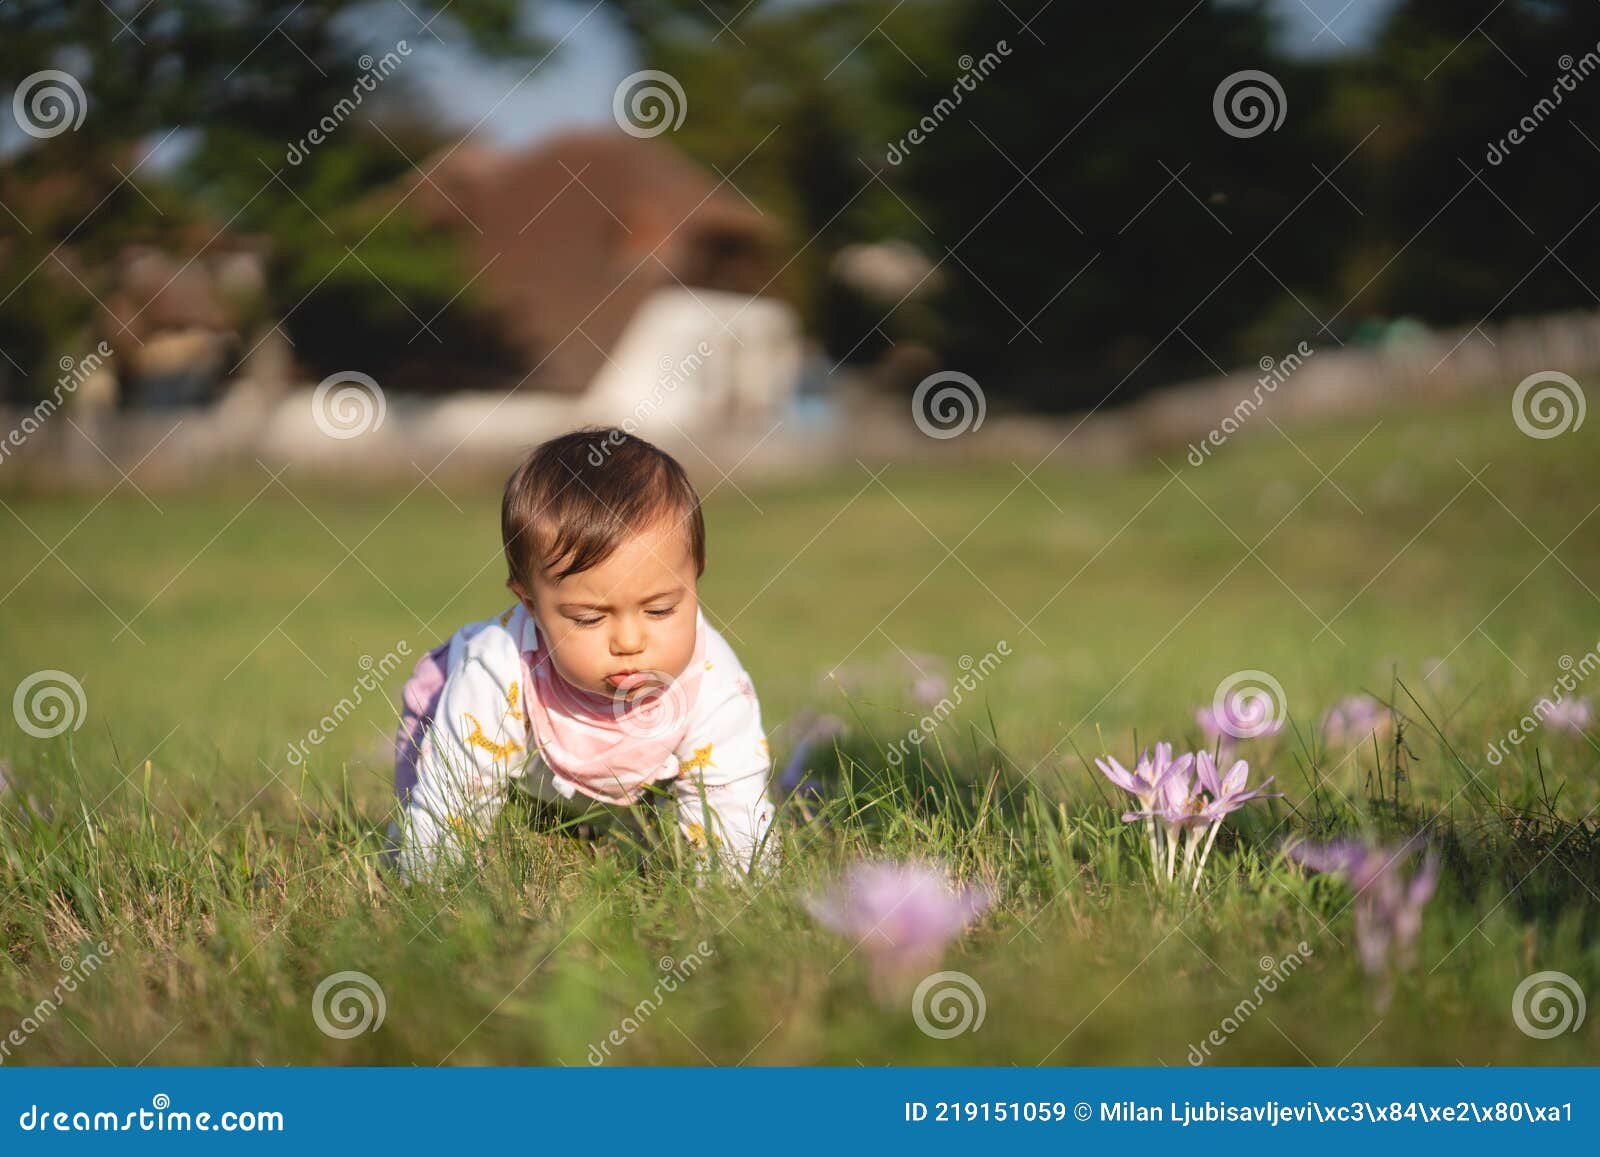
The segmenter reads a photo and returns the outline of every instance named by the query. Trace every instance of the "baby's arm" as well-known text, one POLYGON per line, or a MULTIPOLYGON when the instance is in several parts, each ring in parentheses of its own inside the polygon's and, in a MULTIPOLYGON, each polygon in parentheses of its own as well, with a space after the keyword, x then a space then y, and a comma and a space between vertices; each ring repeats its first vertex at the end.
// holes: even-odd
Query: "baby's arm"
POLYGON ((418 760, 418 780, 405 811, 399 865, 408 880, 429 876, 441 860, 459 863, 468 847, 485 837, 503 803, 509 777, 526 761, 526 724, 520 686, 521 661, 510 635, 492 623, 470 637, 458 637, 452 644, 448 677, 418 760))
POLYGON ((768 791, 770 756, 761 723, 759 704, 747 678, 741 671, 737 680, 706 680, 693 722, 678 753, 680 768, 673 785, 679 829, 702 856, 710 849, 744 873, 755 866, 768 871, 777 864, 776 833, 770 831, 774 809, 768 791))

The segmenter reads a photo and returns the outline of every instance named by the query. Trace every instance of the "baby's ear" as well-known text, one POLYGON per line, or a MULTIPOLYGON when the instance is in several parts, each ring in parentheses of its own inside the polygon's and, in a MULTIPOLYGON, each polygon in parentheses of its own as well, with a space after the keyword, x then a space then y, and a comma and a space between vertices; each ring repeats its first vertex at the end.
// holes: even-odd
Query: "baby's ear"
POLYGON ((534 609, 534 601, 526 592, 523 586, 514 579, 508 578, 506 586, 531 613, 534 609))

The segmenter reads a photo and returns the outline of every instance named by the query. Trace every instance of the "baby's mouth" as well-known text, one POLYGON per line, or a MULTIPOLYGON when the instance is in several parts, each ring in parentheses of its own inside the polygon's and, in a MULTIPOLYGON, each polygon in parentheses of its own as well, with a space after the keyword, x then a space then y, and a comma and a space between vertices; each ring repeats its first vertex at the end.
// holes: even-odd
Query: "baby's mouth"
POLYGON ((618 690, 627 691, 648 683, 652 682, 654 677, 651 672, 631 669, 606 675, 606 682, 618 690))

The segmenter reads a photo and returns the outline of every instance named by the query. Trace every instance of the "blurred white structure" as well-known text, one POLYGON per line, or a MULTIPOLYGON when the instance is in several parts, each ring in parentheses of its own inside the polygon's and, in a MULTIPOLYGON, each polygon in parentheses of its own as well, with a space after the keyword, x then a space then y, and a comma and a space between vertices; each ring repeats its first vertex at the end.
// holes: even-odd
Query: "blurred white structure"
POLYGON ((802 338, 798 317, 789 306, 774 299, 710 290, 671 288, 656 291, 632 318, 612 354, 581 401, 581 408, 596 422, 649 429, 667 423, 687 431, 704 424, 768 417, 785 407, 797 388, 802 358, 802 338))
MULTIPOLYGON (((260 434, 259 453, 277 459, 378 466, 385 459, 408 456, 420 461, 458 453, 506 454, 585 425, 613 425, 662 443, 697 441, 732 426, 769 427, 796 394, 803 355, 801 322, 791 307, 774 299, 710 290, 673 287, 656 290, 634 315, 588 389, 576 394, 464 391, 434 399, 358 395, 359 385, 340 383, 348 392, 341 407, 334 392, 300 388, 286 393, 254 430, 196 429, 190 436, 223 445, 260 434)), ((228 414, 225 405, 215 412, 219 422, 228 414)))

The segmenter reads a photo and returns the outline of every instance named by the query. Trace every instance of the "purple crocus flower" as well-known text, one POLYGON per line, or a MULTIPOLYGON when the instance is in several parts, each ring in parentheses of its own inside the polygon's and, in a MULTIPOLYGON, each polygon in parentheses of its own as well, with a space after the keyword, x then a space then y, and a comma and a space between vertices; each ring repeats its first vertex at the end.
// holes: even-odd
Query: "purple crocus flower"
POLYGON ((1358 694, 1344 698, 1326 713, 1322 722, 1323 734, 1331 744, 1352 745, 1362 743, 1379 730, 1389 725, 1391 717, 1386 707, 1370 695, 1358 694))
POLYGON ((1440 872, 1438 856, 1430 852, 1424 859, 1420 867, 1401 888, 1396 876, 1395 892, 1384 904, 1391 914, 1389 920, 1398 961, 1401 967, 1410 968, 1415 965, 1415 945, 1420 936, 1422 909, 1436 891, 1440 872))
POLYGON ((1203 733, 1209 742, 1217 751, 1218 757, 1225 760, 1232 757, 1237 749, 1238 740, 1223 726, 1223 721, 1212 705, 1205 705, 1195 709, 1194 716, 1203 733))
POLYGON ((1253 789, 1247 789, 1248 763, 1237 760, 1225 774, 1220 772, 1210 753, 1202 752, 1193 757, 1194 773, 1190 774, 1186 765, 1181 773, 1171 773, 1161 780, 1153 803, 1143 811, 1124 815, 1127 822, 1142 818, 1160 820, 1164 828, 1168 881, 1175 878, 1178 843, 1186 839, 1182 870, 1185 875, 1192 873, 1191 891, 1197 891, 1200 879, 1223 820, 1252 800, 1282 793, 1267 793, 1263 790, 1272 782, 1272 776, 1253 789))
POLYGON ((1107 779, 1139 801, 1143 808, 1149 809, 1155 804, 1159 790, 1166 779, 1173 776, 1187 776, 1194 761, 1194 756, 1188 753, 1174 759, 1171 743, 1157 743, 1153 760, 1148 750, 1141 755, 1134 770, 1130 772, 1113 757, 1095 760, 1096 766, 1107 779))
POLYGON ((1284 720, 1274 717, 1272 703, 1259 697, 1252 698, 1241 692, 1235 692, 1224 699, 1220 705, 1215 703, 1202 706, 1195 710, 1196 721, 1208 738, 1215 742, 1220 740, 1225 749, 1239 739, 1276 735, 1283 730, 1284 720))
POLYGON ((1107 779, 1133 797, 1141 806, 1122 815, 1125 822, 1145 821, 1152 866, 1159 881, 1163 862, 1167 884, 1177 879, 1177 852, 1184 845, 1183 872, 1187 877, 1192 869, 1191 890, 1196 890, 1222 820, 1249 802, 1271 795, 1263 790, 1273 781, 1270 777, 1254 789, 1247 788, 1248 763, 1238 760, 1223 774, 1209 752, 1174 757, 1170 743, 1156 745, 1154 759, 1147 751, 1131 772, 1113 758, 1096 759, 1096 766, 1107 779))
POLYGON ((931 709, 950 694, 952 689, 945 660, 938 656, 921 652, 903 654, 909 680, 908 691, 911 698, 918 706, 931 709))
POLYGON ((1206 800, 1196 789, 1194 769, 1197 758, 1189 753, 1171 763, 1166 774, 1159 779, 1151 802, 1144 810, 1128 813, 1123 817, 1126 822, 1153 816, 1166 826, 1170 838, 1183 828, 1200 822, 1206 800))
POLYGON ((893 996, 935 968, 949 943, 993 902, 993 895, 986 887, 952 889, 944 872, 931 864, 912 862, 865 862, 854 865, 831 889, 807 898, 806 907, 817 920, 832 931, 853 941, 869 960, 880 995, 893 996))
MULTIPOLYGON (((1157 745, 1158 759, 1150 768, 1154 783, 1148 799, 1142 799, 1144 809, 1123 814, 1123 820, 1130 823, 1145 818, 1153 868, 1161 863, 1164 847, 1166 880, 1170 883, 1175 877, 1178 849, 1184 838, 1201 820, 1200 812, 1205 802, 1204 797, 1195 791, 1194 756, 1188 753, 1176 759, 1170 759, 1170 745, 1157 745), (1160 820, 1160 835, 1158 839, 1156 822, 1160 820)), ((1187 869, 1197 840, 1190 838, 1190 850, 1184 862, 1187 869)))
POLYGON ((1415 946, 1421 931, 1421 911, 1436 890, 1439 873, 1439 859, 1430 851, 1419 868, 1407 878, 1400 867, 1408 860, 1420 842, 1420 836, 1396 849, 1347 840, 1321 845, 1302 844, 1290 849, 1289 856, 1313 871, 1343 874, 1355 893, 1353 904, 1357 953, 1367 974, 1381 985, 1377 999, 1385 1008, 1392 994, 1391 967, 1408 968, 1414 964, 1415 946))
POLYGON ((936 676, 926 676, 916 679, 910 686, 910 696, 917 705, 926 708, 932 708, 936 706, 949 695, 951 689, 949 682, 936 676))
POLYGON ((1302 843, 1289 848, 1288 855, 1307 869, 1324 874, 1344 873, 1359 892, 1365 881, 1371 880, 1370 870, 1382 863, 1370 846, 1356 840, 1342 839, 1323 844, 1302 843))
POLYGON ((1269 777, 1253 789, 1247 789, 1246 785, 1249 769, 1247 762, 1242 760, 1235 761, 1226 773, 1222 772, 1209 753, 1201 751, 1196 758, 1196 770, 1198 783, 1210 797, 1201 810, 1203 819, 1214 824, 1254 799, 1281 797, 1281 793, 1268 793, 1264 790, 1276 777, 1269 777))
POLYGON ((1568 698, 1562 697, 1553 701, 1546 699, 1540 701, 1535 708, 1535 715, 1543 719, 1547 725, 1581 733, 1593 723, 1593 704, 1588 698, 1568 698))

